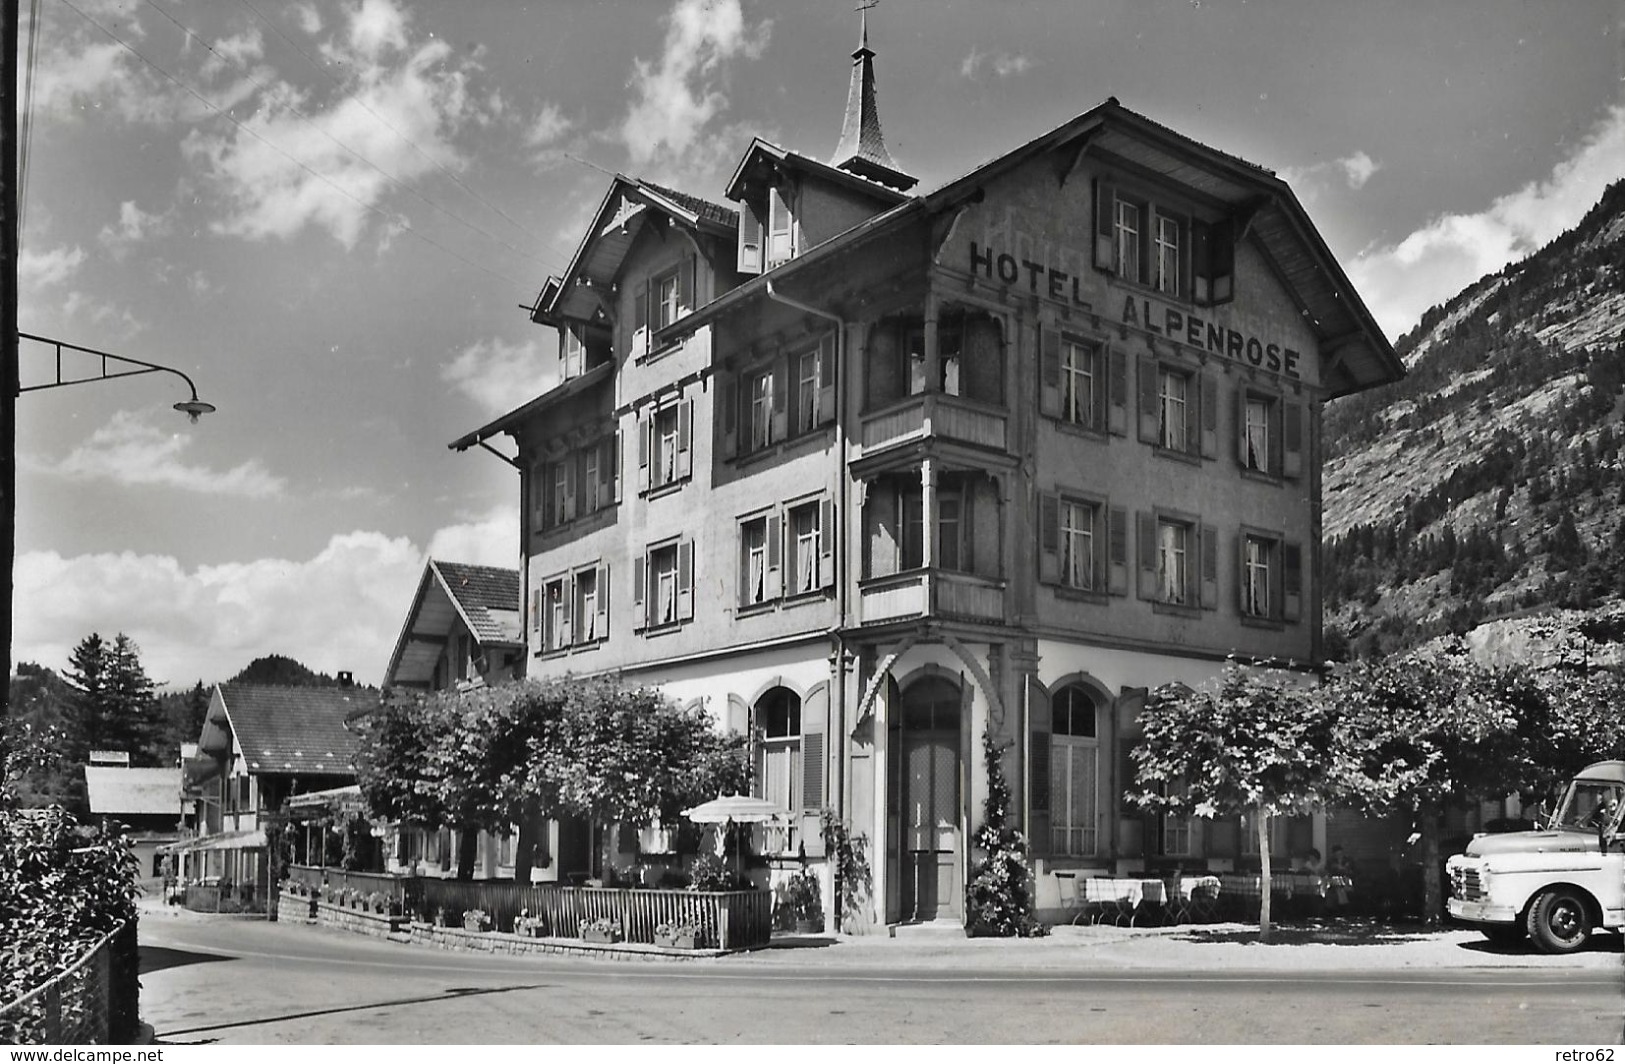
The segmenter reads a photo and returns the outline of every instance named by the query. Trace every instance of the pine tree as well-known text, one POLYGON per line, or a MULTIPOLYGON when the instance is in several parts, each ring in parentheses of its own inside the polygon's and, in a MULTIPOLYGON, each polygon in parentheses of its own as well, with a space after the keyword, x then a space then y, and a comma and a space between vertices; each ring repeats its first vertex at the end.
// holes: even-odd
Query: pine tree
POLYGON ((107 749, 128 752, 136 763, 163 763, 163 720, 153 692, 154 685, 140 663, 138 645, 121 632, 110 645, 94 632, 73 649, 66 678, 73 691, 69 751, 71 761, 84 762, 91 750, 107 749))
POLYGON ((990 725, 983 734, 983 754, 987 766, 988 794, 983 806, 983 822, 977 831, 975 843, 983 855, 973 869, 967 892, 967 932, 973 936, 1004 937, 1040 937, 1049 931, 1034 915, 1027 845, 1024 835, 1009 825, 1011 793, 1002 768, 1000 747, 990 725))
POLYGON ((72 652, 64 678, 72 690, 66 755, 69 761, 82 763, 87 760, 89 751, 105 730, 107 647, 97 632, 92 634, 78 643, 72 652))

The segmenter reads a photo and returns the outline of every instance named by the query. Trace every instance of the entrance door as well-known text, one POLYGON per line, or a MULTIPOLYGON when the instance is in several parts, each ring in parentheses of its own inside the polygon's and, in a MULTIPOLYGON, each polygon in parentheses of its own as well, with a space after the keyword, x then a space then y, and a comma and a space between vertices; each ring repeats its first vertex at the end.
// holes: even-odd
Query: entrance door
POLYGON ((959 884, 959 806, 960 690, 948 680, 932 677, 911 686, 903 697, 897 761, 899 794, 900 894, 902 919, 918 920, 957 917, 963 912, 959 884))

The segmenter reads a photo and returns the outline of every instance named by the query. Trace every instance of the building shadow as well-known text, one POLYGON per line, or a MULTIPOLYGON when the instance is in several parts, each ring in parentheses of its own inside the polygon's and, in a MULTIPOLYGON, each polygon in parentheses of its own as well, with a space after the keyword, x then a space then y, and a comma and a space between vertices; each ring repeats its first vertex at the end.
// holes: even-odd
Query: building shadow
MULTIPOLYGON (((363 1004, 302 1011, 252 1019, 226 1022, 160 1032, 156 1040, 157 1044, 175 1044, 171 1040, 187 1036, 233 1029, 281 1023, 318 1017, 390 1008, 406 1005, 430 1003, 461 998, 549 988, 550 983, 479 988, 459 987, 450 988, 440 993, 363 1004)), ((204 1044, 214 1039, 201 1039, 195 1044, 204 1044)))
POLYGON ((142 945, 139 949, 139 973, 143 975, 168 969, 196 964, 233 960, 237 958, 213 953, 205 953, 165 947, 142 945))

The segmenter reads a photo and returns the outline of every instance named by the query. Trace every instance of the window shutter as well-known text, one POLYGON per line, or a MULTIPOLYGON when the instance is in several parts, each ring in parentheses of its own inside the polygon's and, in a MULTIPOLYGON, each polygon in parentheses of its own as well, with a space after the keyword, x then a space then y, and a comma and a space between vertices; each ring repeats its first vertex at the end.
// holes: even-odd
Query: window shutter
POLYGON ((577 512, 576 503, 580 478, 580 455, 572 452, 561 461, 560 466, 564 480, 564 499, 562 521, 574 520, 577 512))
POLYGON ((840 532, 835 522, 835 508, 833 499, 826 498, 821 501, 819 515, 819 527, 818 586, 827 588, 835 585, 835 542, 840 532))
POLYGON ((1051 850, 1052 711, 1050 696, 1036 680, 1029 678, 1027 684, 1029 711, 1029 755, 1028 804, 1032 817, 1029 827, 1029 846, 1033 857, 1047 856, 1051 850))
POLYGON ((736 379, 730 377, 722 386, 718 393, 718 400, 721 404, 720 419, 722 426, 722 452, 725 457, 733 457, 737 454, 739 405, 738 396, 738 384, 736 379))
POLYGON ((766 541, 767 567, 764 596, 770 600, 780 597, 783 585, 782 574, 782 553, 781 522, 778 514, 773 514, 766 519, 766 541))
POLYGON ((1109 375, 1110 401, 1108 415, 1109 431, 1115 435, 1126 435, 1128 409, 1127 356, 1125 351, 1112 348, 1107 351, 1104 359, 1109 375))
POLYGON ((1201 374, 1193 373, 1187 377, 1187 389, 1185 409, 1186 433, 1186 445, 1187 453, 1193 456, 1199 456, 1205 452, 1202 418, 1204 399, 1201 374))
POLYGON ((646 589, 649 561, 648 554, 641 554, 634 559, 634 604, 633 625, 635 631, 648 626, 646 589))
POLYGON ((1056 583, 1060 582, 1059 555, 1060 520, 1059 515, 1060 500, 1058 495, 1053 493, 1042 493, 1039 498, 1040 504, 1038 518, 1040 547, 1039 558, 1039 577, 1041 582, 1056 583))
POLYGON ((1199 528, 1200 546, 1200 604, 1203 609, 1218 609, 1218 540, 1218 531, 1215 527, 1203 524, 1199 528))
POLYGON ((737 267, 739 273, 756 274, 762 272, 762 223, 754 208, 747 204, 741 204, 739 216, 737 267))
POLYGON ((1041 414, 1057 418, 1062 416, 1061 387, 1061 334, 1050 320, 1040 324, 1041 368, 1041 414))
POLYGON ((1095 225, 1094 266, 1098 269, 1111 271, 1114 265, 1114 220, 1112 216, 1116 198, 1114 185, 1098 177, 1094 182, 1094 203, 1095 225))
POLYGON ((1216 305, 1233 300, 1234 276, 1235 227, 1233 221, 1227 219, 1211 229, 1210 252, 1209 256, 1211 276, 1210 303, 1216 305))
POLYGON ((1117 781, 1124 830, 1119 845, 1118 857, 1145 857, 1148 853, 1150 839, 1154 832, 1147 830, 1147 825, 1154 823, 1154 817, 1142 811, 1140 806, 1130 801, 1129 796, 1139 791, 1135 766, 1131 755, 1132 743, 1129 739, 1118 739, 1116 753, 1117 781))
POLYGON ((633 329, 632 346, 636 354, 645 353, 648 349, 649 302, 647 281, 635 287, 633 294, 633 329))
POLYGON ((1237 611, 1243 616, 1249 616, 1247 598, 1247 536, 1244 532, 1237 534, 1235 542, 1236 578, 1234 583, 1236 594, 1237 611))
POLYGON ((960 493, 961 505, 959 528, 960 544, 959 571, 973 573, 977 571, 975 563, 975 498, 976 490, 974 484, 967 482, 960 493))
POLYGON ((531 626, 533 631, 539 633, 541 629, 541 599, 542 593, 540 589, 533 589, 531 593, 531 626))
POLYGON ((835 361, 840 355, 840 342, 832 331, 818 342, 818 424, 826 425, 835 420, 835 361))
POLYGON ((1191 253, 1192 295, 1195 302, 1201 305, 1207 305, 1211 300, 1211 266, 1210 262, 1211 230, 1207 223, 1194 219, 1191 223, 1191 253))
POLYGON ((639 492, 647 492, 650 487, 650 470, 651 418, 647 412, 638 416, 638 457, 639 463, 638 488, 639 492))
POLYGON ((573 575, 560 579, 562 607, 560 630, 558 634, 558 642, 561 647, 573 643, 573 615, 575 591, 575 579, 573 575))
POLYGON ((694 614, 693 592, 694 578, 694 540, 684 539, 678 543, 677 604, 678 620, 691 620, 694 614))
POLYGON ((1201 423, 1200 445, 1203 458, 1215 459, 1218 457, 1218 387, 1217 382, 1198 372, 1192 379, 1200 389, 1201 423))
POLYGON ((809 698, 803 705, 801 714, 802 730, 802 759, 803 767, 802 808, 810 813, 816 813, 824 806, 825 732, 825 711, 827 704, 827 694, 822 698, 809 698))
POLYGON ((1303 426, 1304 404, 1283 402, 1280 407, 1282 418, 1282 475, 1291 478, 1297 478, 1303 475, 1303 426))
POLYGON ((1127 526, 1127 511, 1121 507, 1110 507, 1108 514, 1108 528, 1107 533, 1109 557, 1107 589, 1111 595, 1126 596, 1128 589, 1127 526))
POLYGON ((599 639, 607 639, 609 634, 608 625, 610 593, 610 568, 607 562, 598 567, 596 579, 596 591, 597 599, 596 606, 597 618, 595 630, 599 639))
POLYGON ((1161 441, 1159 410, 1159 368, 1155 359, 1143 356, 1138 359, 1139 409, 1139 440, 1154 445, 1161 441))
POLYGON ((600 444, 599 469, 602 505, 620 501, 618 468, 619 436, 618 431, 602 440, 600 444))
POLYGON ((1139 569, 1139 582, 1138 593, 1140 598, 1150 600, 1157 599, 1157 550, 1156 535, 1157 527, 1155 514, 1138 511, 1136 515, 1137 523, 1137 549, 1139 569))
POLYGON ((679 315, 692 311, 696 305, 694 301, 695 277, 695 259, 694 255, 688 255, 679 267, 677 280, 678 288, 677 298, 679 315))
POLYGON ((1244 469, 1248 468, 1247 404, 1248 397, 1246 387, 1238 385, 1235 391, 1233 407, 1234 411, 1234 437, 1236 445, 1236 459, 1240 467, 1244 469))
POLYGON ((772 425, 771 430, 773 443, 787 438, 788 410, 788 369, 786 359, 780 358, 775 364, 772 371, 772 425))
POLYGON ((678 407, 678 437, 676 461, 676 474, 678 478, 687 478, 692 472, 692 443, 693 399, 682 400, 678 407))
POLYGON ((1296 622, 1302 618, 1302 548, 1297 542, 1284 542, 1281 546, 1281 553, 1283 573, 1282 620, 1289 622, 1296 622))

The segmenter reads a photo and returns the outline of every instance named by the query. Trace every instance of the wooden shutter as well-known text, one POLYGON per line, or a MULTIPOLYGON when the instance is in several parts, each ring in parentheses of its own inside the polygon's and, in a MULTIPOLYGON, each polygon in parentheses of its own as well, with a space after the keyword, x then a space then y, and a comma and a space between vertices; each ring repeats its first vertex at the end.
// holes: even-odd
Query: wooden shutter
POLYGON ((653 596, 646 596, 649 559, 647 553, 638 555, 633 561, 634 567, 634 600, 633 629, 638 630, 647 626, 648 614, 647 603, 653 596))
POLYGON ((835 545, 839 532, 835 520, 835 508, 833 499, 825 498, 820 502, 819 519, 818 586, 827 588, 835 585, 835 545))
POLYGON ((1095 219, 1094 266, 1098 269, 1112 271, 1115 265, 1114 228, 1113 212, 1116 198, 1115 186, 1103 179, 1097 178, 1094 182, 1094 211, 1095 219))
POLYGON ((638 478, 638 489, 640 493, 648 491, 651 485, 651 440, 652 418, 649 412, 639 415, 637 420, 639 473, 638 478))
POLYGON ((562 610, 558 643, 561 646, 567 646, 573 643, 573 616, 576 587, 574 574, 559 579, 562 610))
POLYGON ((567 522, 574 519, 577 513, 576 503, 580 478, 582 456, 578 453, 571 453, 561 460, 560 467, 564 480, 564 499, 562 520, 567 522))
POLYGON ((835 420, 836 408, 836 361, 838 357, 838 341, 836 333, 832 331, 820 341, 818 357, 818 414, 817 423, 821 425, 831 423, 835 420))
POLYGON ((678 287, 677 298, 678 308, 677 313, 681 315, 694 309, 696 305, 694 300, 695 282, 695 258, 692 254, 685 257, 678 270, 677 283, 678 287))
POLYGON ((619 486, 619 434, 618 430, 600 442, 599 469, 601 506, 620 501, 619 486))
POLYGON ((676 476, 680 479, 690 476, 692 469, 692 443, 693 399, 680 401, 678 408, 678 436, 676 462, 676 476))
POLYGON ((1234 294, 1234 277, 1235 227, 1233 221, 1227 219, 1211 228, 1209 259, 1211 281, 1209 303, 1215 305, 1232 301, 1234 294))
POLYGON ((1203 609, 1218 609, 1218 547, 1219 539, 1218 530, 1210 525, 1203 524, 1199 527, 1200 553, 1200 604, 1203 609))
POLYGON ((1248 455, 1249 451, 1247 417, 1248 394, 1245 385, 1238 385, 1235 391, 1234 404, 1234 435, 1236 446, 1236 459, 1240 467, 1244 469, 1248 468, 1248 455))
POLYGON ((1139 570, 1138 593, 1140 598, 1155 601, 1157 597, 1157 544, 1156 539, 1157 523, 1154 513, 1137 512, 1137 549, 1139 570))
POLYGON ((679 542, 677 549, 678 570, 677 575, 677 615, 679 620, 691 620, 694 614, 694 540, 684 539, 679 542))
POLYGON ((780 597, 783 587, 781 519, 776 513, 765 519, 767 566, 764 597, 769 600, 780 597))
POLYGON ((605 562, 598 567, 598 575, 595 579, 598 586, 598 620, 593 626, 593 630, 598 633, 598 639, 609 639, 609 563, 605 562))
POLYGON ((1201 413, 1200 438, 1201 455, 1205 458, 1214 459, 1218 458, 1218 383, 1204 374, 1198 373, 1192 376, 1193 383, 1199 388, 1201 413))
POLYGON ((802 811, 800 841, 808 857, 820 857, 825 854, 820 822, 821 811, 828 802, 826 797, 827 749, 826 741, 829 711, 829 686, 827 682, 815 687, 803 702, 801 713, 802 731, 802 811))
POLYGON ((1039 496, 1038 524, 1039 528, 1039 578, 1041 582, 1058 583, 1061 579, 1059 564, 1060 509, 1060 497, 1053 493, 1044 493, 1039 496))
POLYGON ((760 218, 753 207, 748 204, 741 204, 739 216, 737 267, 739 273, 759 274, 763 267, 762 244, 762 226, 760 218))
POLYGON ((1203 437, 1203 409, 1204 400, 1201 374, 1191 373, 1187 377, 1185 412, 1186 432, 1185 440, 1187 453, 1193 456, 1202 456, 1206 449, 1203 437))
POLYGON ((1127 511, 1121 507, 1110 507, 1108 514, 1108 572, 1107 589, 1111 595, 1127 595, 1128 585, 1127 511))
POLYGON ((1157 445, 1161 442, 1159 408, 1159 366, 1155 359, 1142 356, 1138 360, 1139 412, 1139 438, 1141 442, 1157 445))
POLYGON ((771 442, 777 442, 787 438, 788 412, 788 361, 780 357, 772 367, 772 397, 771 442))
POLYGON ((1191 250, 1192 298, 1200 305, 1207 305, 1211 300, 1211 270, 1210 257, 1211 233, 1209 225, 1201 220, 1193 219, 1190 226, 1191 238, 1191 250))
POLYGON ((1041 378, 1040 410, 1043 415, 1058 418, 1062 416, 1061 383, 1062 372, 1061 335, 1052 322, 1047 321, 1040 324, 1041 378))
POLYGON ((1110 399, 1107 419, 1109 430, 1113 435, 1126 436, 1128 409, 1127 355, 1125 351, 1108 347, 1102 359, 1109 376, 1109 391, 1110 399))
POLYGON ((541 629, 541 621, 542 611, 541 607, 542 593, 540 589, 533 589, 531 593, 531 626, 533 631, 539 633, 541 629))
POLYGON ((1247 547, 1248 535, 1243 532, 1237 535, 1235 552, 1236 572, 1235 587, 1237 608, 1240 615, 1249 616, 1247 597, 1247 547))
POLYGON ((1302 546, 1295 542, 1284 542, 1281 546, 1281 554, 1283 574, 1282 619, 1288 622, 1296 622, 1302 618, 1303 575, 1302 570, 1302 546))
POLYGON ((1029 710, 1028 753, 1029 770, 1027 795, 1031 818, 1029 826, 1029 844, 1032 857, 1048 856, 1051 850, 1051 789, 1052 771, 1051 756, 1052 712, 1050 696, 1036 680, 1030 677, 1026 680, 1029 710))
POLYGON ((737 378, 729 378, 722 385, 718 392, 718 401, 721 405, 720 420, 722 427, 722 456, 731 458, 737 454, 738 446, 739 392, 737 378))
POLYGON ((632 346, 634 354, 642 354, 648 351, 649 315, 649 293, 647 280, 635 286, 633 292, 633 329, 632 346))
POLYGON ((1118 857, 1137 858, 1147 856, 1150 849, 1149 843, 1154 834, 1150 828, 1154 823, 1154 817, 1144 812, 1139 805, 1130 801, 1130 796, 1139 791, 1134 763, 1131 755, 1132 741, 1123 737, 1116 744, 1115 759, 1117 787, 1117 805, 1120 811, 1120 839, 1118 849, 1118 857))
POLYGON ((1290 478, 1302 477, 1304 467, 1303 454, 1303 428, 1304 404, 1283 402, 1280 406, 1282 422, 1281 475, 1290 478))

